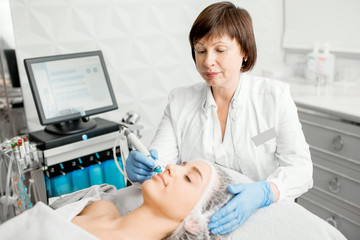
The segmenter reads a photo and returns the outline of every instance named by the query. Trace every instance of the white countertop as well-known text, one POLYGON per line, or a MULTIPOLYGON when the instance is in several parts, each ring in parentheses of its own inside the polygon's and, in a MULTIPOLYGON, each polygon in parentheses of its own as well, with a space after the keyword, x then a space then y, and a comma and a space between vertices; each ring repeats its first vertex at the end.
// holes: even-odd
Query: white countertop
POLYGON ((318 88, 314 85, 304 83, 305 79, 294 77, 292 77, 283 82, 290 83, 291 93, 295 102, 298 107, 305 107, 312 110, 321 112, 326 114, 330 114, 336 117, 360 123, 360 84, 353 84, 335 83, 331 86, 321 87, 318 88))

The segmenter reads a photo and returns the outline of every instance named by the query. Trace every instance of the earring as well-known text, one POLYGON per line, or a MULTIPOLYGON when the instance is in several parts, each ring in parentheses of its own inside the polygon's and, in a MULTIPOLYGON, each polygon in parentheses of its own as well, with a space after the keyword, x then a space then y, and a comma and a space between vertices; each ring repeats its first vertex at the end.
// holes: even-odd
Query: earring
POLYGON ((248 58, 244 59, 244 62, 247 62, 248 59, 246 59, 248 58))

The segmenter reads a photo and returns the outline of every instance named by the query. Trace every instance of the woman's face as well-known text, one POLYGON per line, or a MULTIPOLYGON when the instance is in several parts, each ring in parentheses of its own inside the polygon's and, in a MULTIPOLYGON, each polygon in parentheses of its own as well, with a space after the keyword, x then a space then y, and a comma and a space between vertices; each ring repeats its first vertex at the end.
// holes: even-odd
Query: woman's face
POLYGON ((235 38, 231 39, 229 35, 226 34, 218 37, 211 37, 207 39, 200 39, 194 46, 196 62, 196 66, 198 71, 207 84, 213 87, 226 88, 236 86, 240 78, 240 72, 244 56, 238 43, 235 38))
POLYGON ((178 165, 168 164, 165 171, 156 175, 150 180, 144 182, 142 188, 144 200, 144 204, 148 204, 159 213, 163 214, 168 218, 178 221, 182 221, 191 211, 201 196, 209 181, 211 173, 211 168, 208 163, 201 161, 193 161, 178 165))

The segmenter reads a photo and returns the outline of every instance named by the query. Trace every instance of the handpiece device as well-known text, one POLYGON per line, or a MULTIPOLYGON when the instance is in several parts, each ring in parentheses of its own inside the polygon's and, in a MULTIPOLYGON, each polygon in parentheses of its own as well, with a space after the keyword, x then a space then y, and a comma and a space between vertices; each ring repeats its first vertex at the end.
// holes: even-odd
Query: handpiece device
MULTIPOLYGON (((134 148, 138 151, 142 153, 147 157, 151 159, 152 159, 150 152, 147 149, 141 142, 137 136, 133 133, 127 129, 125 129, 124 133, 127 138, 134 148)), ((164 168, 160 165, 159 161, 153 161, 155 162, 155 166, 152 170, 155 172, 162 172, 164 168)))

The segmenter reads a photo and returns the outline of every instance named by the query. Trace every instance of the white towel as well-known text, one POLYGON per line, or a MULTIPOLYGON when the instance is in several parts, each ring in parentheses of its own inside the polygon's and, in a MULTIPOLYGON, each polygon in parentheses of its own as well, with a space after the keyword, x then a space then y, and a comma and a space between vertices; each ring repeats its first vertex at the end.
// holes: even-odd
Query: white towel
POLYGON ((41 202, 38 202, 34 207, 0 225, 0 238, 3 240, 13 240, 18 239, 25 240, 29 239, 40 240, 65 240, 63 239, 72 240, 95 240, 97 238, 76 225, 64 219, 62 215, 58 213, 48 206, 41 202))

